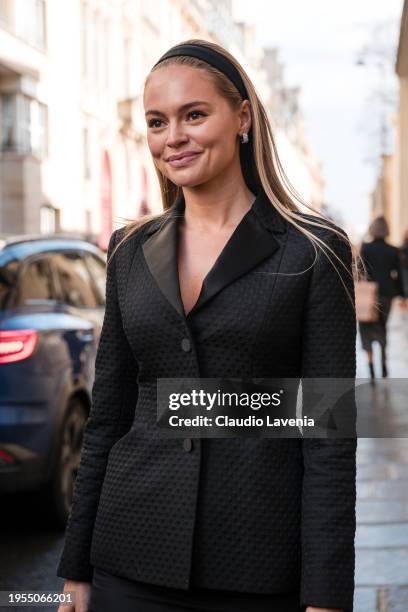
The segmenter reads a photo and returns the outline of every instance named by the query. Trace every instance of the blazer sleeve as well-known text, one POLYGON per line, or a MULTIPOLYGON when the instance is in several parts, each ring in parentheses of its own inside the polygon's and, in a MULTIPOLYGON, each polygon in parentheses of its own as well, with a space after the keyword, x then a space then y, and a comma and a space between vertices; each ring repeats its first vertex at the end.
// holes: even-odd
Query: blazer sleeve
MULTIPOLYGON (((301 521, 302 553, 301 598, 302 605, 333 608, 339 608, 347 612, 353 608, 355 557, 354 541, 356 524, 356 438, 316 438, 302 438, 302 448, 304 469, 302 491, 302 517, 301 521)), ((344 263, 348 273, 329 252, 349 293, 349 297, 336 271, 324 254, 320 254, 312 272, 304 317, 302 363, 302 378, 356 378, 356 320, 354 306, 354 283, 351 273, 352 255, 350 245, 332 232, 324 240, 344 263)))
MULTIPOLYGON (((124 332, 117 296, 116 265, 117 253, 107 267, 105 312, 95 362, 95 376, 92 389, 90 413, 84 431, 80 464, 74 487, 73 500, 66 528, 64 549, 57 570, 57 575, 64 578, 79 581, 92 582, 93 568, 90 563, 90 552, 93 528, 110 449, 130 428, 133 420, 138 391, 137 380, 137 364, 124 332)), ((108 250, 108 258, 116 243, 119 230, 115 230, 110 239, 108 250)))

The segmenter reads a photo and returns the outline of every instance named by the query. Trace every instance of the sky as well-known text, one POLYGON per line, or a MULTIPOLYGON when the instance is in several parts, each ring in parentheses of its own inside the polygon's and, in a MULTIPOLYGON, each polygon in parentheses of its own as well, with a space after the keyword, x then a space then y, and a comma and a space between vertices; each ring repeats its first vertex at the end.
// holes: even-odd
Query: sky
MULTIPOLYGON (((339 2, 323 0, 250 0, 233 0, 234 19, 253 23, 256 27, 256 42, 263 47, 278 47, 280 60, 284 65, 284 76, 287 86, 301 86, 300 103, 312 148, 323 164, 323 172, 326 183, 326 201, 332 210, 341 214, 344 226, 350 230, 356 238, 364 234, 368 223, 369 193, 374 188, 378 169, 380 135, 378 128, 381 122, 381 103, 378 98, 379 92, 390 92, 397 99, 397 81, 394 70, 403 0, 343 0, 339 2), (385 48, 388 68, 382 73, 378 66, 378 59, 372 50, 385 48), (365 57, 365 66, 356 65, 359 57, 365 57)), ((393 139, 390 132, 386 152, 392 151, 393 139)), ((392 103, 387 108, 387 117, 392 118, 392 103)), ((285 168, 289 177, 291 168, 285 168)))

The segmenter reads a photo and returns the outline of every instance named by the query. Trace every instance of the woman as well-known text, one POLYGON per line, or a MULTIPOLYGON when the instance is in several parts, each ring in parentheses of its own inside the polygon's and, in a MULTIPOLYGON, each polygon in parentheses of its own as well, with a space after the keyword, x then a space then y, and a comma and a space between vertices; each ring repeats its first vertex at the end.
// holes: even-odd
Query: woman
POLYGON ((360 254, 365 266, 367 279, 378 283, 378 320, 374 322, 359 322, 359 327, 362 346, 366 352, 371 380, 375 379, 372 344, 375 340, 380 344, 381 350, 382 377, 387 377, 388 373, 386 353, 387 336, 386 327, 393 299, 397 295, 403 295, 400 261, 400 256, 397 247, 388 244, 385 240, 389 233, 388 225, 384 217, 378 216, 371 224, 369 228, 369 234, 372 238, 372 242, 362 242, 360 254))
POLYGON ((249 78, 235 59, 222 46, 195 39, 172 48, 156 63, 145 82, 144 96, 148 143, 158 175, 165 212, 113 232, 108 251, 106 312, 97 357, 91 412, 84 435, 82 457, 58 575, 67 579, 64 589, 77 592, 77 612, 195 610, 294 612, 349 612, 353 606, 355 509, 355 439, 162 439, 155 421, 158 378, 354 377, 356 330, 350 241, 341 229, 317 216, 302 214, 283 181, 268 118, 249 78))

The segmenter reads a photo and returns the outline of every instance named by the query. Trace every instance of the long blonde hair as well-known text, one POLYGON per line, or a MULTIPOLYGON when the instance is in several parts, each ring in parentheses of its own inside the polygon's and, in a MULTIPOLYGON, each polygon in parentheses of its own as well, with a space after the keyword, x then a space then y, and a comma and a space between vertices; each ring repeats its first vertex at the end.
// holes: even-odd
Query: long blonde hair
MULTIPOLYGON (((305 202, 290 182, 281 164, 267 113, 250 79, 242 67, 232 55, 220 45, 202 39, 191 39, 178 44, 194 44, 205 45, 226 57, 239 71, 247 91, 251 108, 252 122, 249 143, 240 147, 240 161, 245 182, 249 188, 254 185, 261 186, 274 207, 287 221, 293 225, 311 241, 317 258, 317 249, 321 250, 334 267, 354 307, 354 303, 341 275, 326 251, 327 249, 337 259, 348 274, 355 278, 358 278, 358 254, 347 236, 332 226, 328 218, 305 202), (352 258, 352 272, 327 244, 304 225, 304 224, 322 228, 334 232, 351 247, 352 258), (315 221, 300 215, 299 203, 312 211, 318 217, 315 221)), ((238 108, 244 99, 229 79, 220 71, 208 63, 191 56, 176 56, 164 60, 150 71, 145 80, 145 87, 151 73, 170 65, 182 65, 204 70, 211 78, 219 94, 229 101, 233 108, 238 108)), ((154 219, 165 219, 172 206, 181 194, 181 188, 170 180, 155 167, 160 186, 163 208, 163 212, 155 215, 146 215, 130 222, 125 227, 123 237, 116 246, 111 255, 143 225, 154 219)))

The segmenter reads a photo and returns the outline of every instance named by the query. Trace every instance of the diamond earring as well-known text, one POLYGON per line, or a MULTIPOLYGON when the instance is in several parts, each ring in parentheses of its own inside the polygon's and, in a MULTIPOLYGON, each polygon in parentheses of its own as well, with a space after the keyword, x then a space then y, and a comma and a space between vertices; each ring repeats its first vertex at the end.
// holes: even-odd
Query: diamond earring
POLYGON ((248 143, 249 139, 248 134, 244 132, 241 136, 241 142, 245 144, 248 143))

